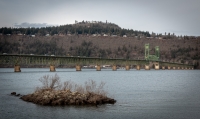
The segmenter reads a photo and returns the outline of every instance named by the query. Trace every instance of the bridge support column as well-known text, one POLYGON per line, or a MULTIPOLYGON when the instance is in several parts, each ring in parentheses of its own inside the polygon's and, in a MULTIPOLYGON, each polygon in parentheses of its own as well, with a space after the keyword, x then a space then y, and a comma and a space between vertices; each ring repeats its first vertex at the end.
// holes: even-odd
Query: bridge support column
POLYGON ((81 71, 81 66, 80 65, 76 65, 76 71, 81 71))
POLYGON ((159 64, 160 63, 155 63, 155 70, 159 70, 160 69, 159 64))
POLYGON ((173 70, 177 69, 175 68, 177 67, 173 67, 173 70))
POLYGON ((55 69, 55 65, 50 65, 50 70, 51 72, 55 72, 56 70, 55 69))
POLYGON ((112 68, 113 71, 116 71, 117 70, 117 66, 115 65, 113 65, 112 68))
POLYGON ((150 70, 150 66, 149 65, 145 65, 145 70, 150 70))
POLYGON ((180 67, 177 67, 178 70, 180 70, 180 67))
POLYGON ((101 71, 101 66, 99 65, 96 66, 96 71, 101 71))
POLYGON ((20 65, 14 65, 14 72, 21 72, 20 65))
POLYGON ((168 66, 168 70, 172 69, 170 68, 172 67, 168 66))
POLYGON ((140 70, 140 65, 137 65, 136 68, 138 70, 140 70))
POLYGON ((127 71, 130 70, 130 66, 128 65, 127 64, 125 68, 127 71))
POLYGON ((162 70, 165 70, 165 66, 162 66, 162 70))
POLYGON ((182 67, 182 70, 184 70, 184 67, 182 67))

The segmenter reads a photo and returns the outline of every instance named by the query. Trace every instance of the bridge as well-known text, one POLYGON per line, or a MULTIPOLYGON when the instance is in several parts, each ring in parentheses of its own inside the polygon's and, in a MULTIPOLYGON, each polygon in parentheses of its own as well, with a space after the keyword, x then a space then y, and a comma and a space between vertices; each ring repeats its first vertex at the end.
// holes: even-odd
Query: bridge
POLYGON ((57 56, 53 56, 35 55, 19 55, 4 54, 0 55, 0 65, 3 66, 13 66, 15 72, 21 72, 20 66, 21 67, 25 67, 30 66, 37 67, 48 66, 50 67, 50 71, 56 71, 56 67, 71 66, 72 66, 76 67, 76 71, 81 71, 82 66, 87 65, 95 65, 97 71, 101 71, 102 65, 108 65, 112 66, 112 71, 116 71, 118 66, 124 66, 126 70, 130 70, 131 66, 137 68, 135 69, 140 70, 142 67, 146 70, 151 70, 149 69, 154 68, 155 70, 164 69, 193 69, 194 67, 193 65, 178 63, 165 62, 157 60, 145 59, 147 60, 141 60, 121 59, 114 59, 90 57, 77 57, 57 56))

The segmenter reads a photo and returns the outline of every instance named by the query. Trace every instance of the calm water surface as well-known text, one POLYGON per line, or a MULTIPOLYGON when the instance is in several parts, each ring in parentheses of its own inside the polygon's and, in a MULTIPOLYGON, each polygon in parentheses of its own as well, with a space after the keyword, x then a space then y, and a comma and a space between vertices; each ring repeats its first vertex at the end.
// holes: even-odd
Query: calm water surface
POLYGON ((89 118, 106 119, 119 119, 123 118, 132 119, 192 119, 200 119, 200 70, 152 70, 148 71, 142 70, 138 71, 134 70, 127 71, 123 70, 111 71, 111 69, 102 69, 102 71, 95 71, 95 69, 84 69, 80 72, 76 72, 75 69, 56 69, 56 72, 51 72, 46 68, 22 68, 22 73, 14 73, 14 68, 0 68, 0 119, 25 119, 29 118, 36 119, 52 119, 59 118, 63 119, 80 118, 85 119, 89 118), (52 76, 57 73, 62 81, 70 80, 79 84, 83 84, 90 79, 95 80, 98 84, 102 81, 106 83, 105 90, 107 90, 109 96, 116 99, 117 103, 113 105, 104 105, 96 107, 90 106, 60 106, 62 107, 43 106, 37 105, 23 101, 17 97, 9 95, 12 91, 25 95, 34 92, 36 87, 42 85, 38 79, 43 76, 48 74, 52 76))

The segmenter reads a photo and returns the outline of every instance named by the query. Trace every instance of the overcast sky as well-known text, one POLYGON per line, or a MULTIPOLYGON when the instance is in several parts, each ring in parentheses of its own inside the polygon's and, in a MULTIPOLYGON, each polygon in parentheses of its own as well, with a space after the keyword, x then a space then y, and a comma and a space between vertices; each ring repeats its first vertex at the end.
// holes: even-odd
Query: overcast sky
POLYGON ((200 0, 0 0, 0 27, 6 27, 25 26, 29 25, 36 26, 59 25, 70 24, 74 24, 75 20, 80 21, 101 21, 106 22, 106 21, 114 23, 118 25, 122 28, 137 30, 146 31, 165 34, 163 33, 167 32, 174 33, 177 35, 187 35, 200 36, 200 0))

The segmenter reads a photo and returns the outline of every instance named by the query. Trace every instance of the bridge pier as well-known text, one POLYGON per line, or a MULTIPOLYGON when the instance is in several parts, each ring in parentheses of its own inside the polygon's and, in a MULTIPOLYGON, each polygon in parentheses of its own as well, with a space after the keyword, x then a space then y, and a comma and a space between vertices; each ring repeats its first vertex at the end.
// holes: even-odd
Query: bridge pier
POLYGON ((155 66, 155 70, 159 70, 160 69, 159 64, 160 63, 156 63, 154 64, 155 66))
POLYGON ((177 69, 175 68, 177 67, 173 67, 173 70, 177 69))
POLYGON ((180 67, 177 67, 178 70, 180 70, 180 67))
POLYGON ((81 71, 81 66, 80 65, 76 65, 76 71, 81 71))
POLYGON ((140 65, 137 65, 136 68, 138 70, 140 70, 140 65))
POLYGON ((50 72, 55 72, 56 70, 55 69, 55 65, 50 65, 50 72))
POLYGON ((20 65, 14 65, 14 72, 21 72, 20 65))
POLYGON ((165 70, 165 66, 162 66, 162 70, 165 70))
POLYGON ((96 71, 101 71, 101 66, 99 65, 96 66, 96 71))
MULTIPOLYGON (((126 69, 126 70, 130 70, 131 66, 133 66, 138 70, 140 70, 141 66, 143 68, 144 66, 145 70, 151 70, 149 69, 154 68, 157 70, 162 68, 163 69, 173 69, 174 65, 176 69, 185 69, 185 70, 194 68, 194 65, 185 64, 179 63, 163 62, 156 59, 150 60, 148 56, 146 60, 138 60, 118 59, 107 59, 97 58, 77 57, 61 57, 57 56, 51 57, 53 56, 34 55, 22 55, 24 54, 16 55, 4 55, 0 54, 0 58, 1 66, 14 66, 14 72, 21 72, 20 65, 26 66, 28 67, 29 65, 34 66, 39 66, 39 67, 48 65, 50 67, 50 71, 56 71, 55 66, 50 66, 53 65, 65 66, 69 63, 75 67, 77 71, 81 71, 81 66, 77 66, 75 65, 81 64, 85 64, 90 65, 95 63, 98 64, 109 64, 109 68, 110 66, 110 64, 116 65, 120 63, 127 68, 126 69), (161 66, 165 66, 165 68, 163 67, 161 66), (128 65, 129 63, 129 66, 125 66, 128 65), (15 62, 15 64, 12 63, 15 62), (146 64, 147 66, 144 65, 146 64)), ((113 66, 112 65, 112 70, 117 70, 117 66, 113 66)), ((98 65, 96 70, 99 71, 102 69, 98 65)))
POLYGON ((127 64, 125 68, 127 71, 130 70, 130 66, 128 65, 127 64))
POLYGON ((113 65, 112 68, 113 71, 116 71, 117 70, 117 66, 115 65, 113 65))
POLYGON ((145 65, 145 70, 150 70, 150 66, 149 65, 145 65))

